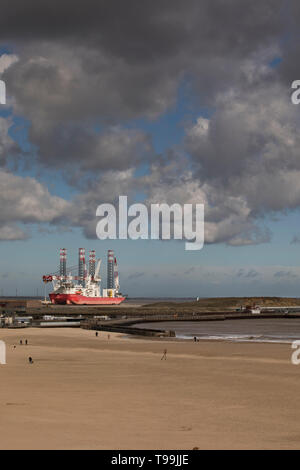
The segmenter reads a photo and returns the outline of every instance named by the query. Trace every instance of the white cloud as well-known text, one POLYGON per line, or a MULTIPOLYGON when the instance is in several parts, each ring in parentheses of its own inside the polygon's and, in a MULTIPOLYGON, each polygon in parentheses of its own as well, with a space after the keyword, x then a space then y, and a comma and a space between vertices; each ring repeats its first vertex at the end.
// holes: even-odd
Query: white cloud
POLYGON ((17 62, 18 62, 19 59, 17 55, 11 54, 4 54, 0 56, 0 75, 6 70, 13 64, 17 62))
POLYGON ((18 225, 14 224, 9 224, 11 225, 1 225, 0 228, 0 240, 11 241, 20 240, 24 240, 28 238, 29 234, 26 230, 22 230, 18 225))
POLYGON ((48 223, 59 224, 61 219, 67 218, 71 207, 71 203, 57 196, 51 195, 46 187, 33 178, 28 177, 24 178, 2 170, 0 172, 0 239, 14 240, 15 239, 23 239, 28 237, 27 230, 24 231, 20 224, 40 223, 38 224, 48 223))

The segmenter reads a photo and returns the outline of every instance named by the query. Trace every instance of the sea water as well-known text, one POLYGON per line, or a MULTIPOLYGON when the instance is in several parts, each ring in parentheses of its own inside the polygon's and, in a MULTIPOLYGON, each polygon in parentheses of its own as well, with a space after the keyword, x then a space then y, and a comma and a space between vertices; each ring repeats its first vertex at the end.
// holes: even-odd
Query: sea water
POLYGON ((231 320, 219 321, 180 321, 158 322, 139 324, 135 325, 136 327, 163 330, 174 330, 178 339, 192 339, 196 336, 198 339, 211 340, 224 340, 237 342, 250 341, 255 342, 290 343, 297 339, 300 340, 300 319, 290 318, 279 318, 259 319, 254 319, 231 320))

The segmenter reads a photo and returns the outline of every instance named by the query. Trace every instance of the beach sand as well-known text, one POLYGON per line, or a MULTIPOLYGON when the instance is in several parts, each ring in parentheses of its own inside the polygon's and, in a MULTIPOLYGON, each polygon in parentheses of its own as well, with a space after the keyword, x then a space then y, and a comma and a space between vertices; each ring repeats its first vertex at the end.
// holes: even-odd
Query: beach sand
POLYGON ((300 366, 291 365, 291 345, 272 344, 151 340, 123 337, 119 335, 100 332, 97 339, 94 332, 77 329, 32 329, 1 330, 0 338, 7 343, 7 365, 0 365, 0 423, 1 449, 193 449, 249 449, 292 449, 300 447, 300 366), (29 339, 29 346, 19 346, 19 339, 29 339), (167 348, 167 361, 160 361, 164 348, 167 348), (34 365, 28 363, 28 356, 33 356, 34 365))

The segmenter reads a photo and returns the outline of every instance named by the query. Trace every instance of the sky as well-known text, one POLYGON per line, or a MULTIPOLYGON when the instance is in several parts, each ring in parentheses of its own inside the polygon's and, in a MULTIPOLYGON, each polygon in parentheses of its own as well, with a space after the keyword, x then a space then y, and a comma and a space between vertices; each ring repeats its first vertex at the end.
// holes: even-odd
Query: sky
POLYGON ((299 3, 295 0, 188 0, 163 0, 156 2, 147 0, 75 1, 2 0, 0 20, 0 79, 6 83, 7 103, 0 106, 0 295, 44 295, 42 275, 58 270, 59 248, 67 248, 69 265, 77 264, 78 248, 94 249, 103 260, 102 275, 104 287, 106 251, 113 248, 118 259, 122 292, 132 297, 185 297, 271 295, 299 296, 300 272, 300 107, 291 102, 292 82, 300 78, 299 3), (152 203, 205 204, 205 242, 202 251, 185 251, 185 240, 99 240, 96 235, 96 209, 102 202, 116 205, 120 195, 126 195, 130 204, 142 201, 148 208, 152 203))

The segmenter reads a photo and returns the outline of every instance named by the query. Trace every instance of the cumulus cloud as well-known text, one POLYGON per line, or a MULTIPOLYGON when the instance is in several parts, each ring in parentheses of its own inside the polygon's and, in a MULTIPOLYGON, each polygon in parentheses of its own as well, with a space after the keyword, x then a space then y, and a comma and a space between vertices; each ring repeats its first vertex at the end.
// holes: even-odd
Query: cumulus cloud
POLYGON ((70 207, 70 203, 59 197, 50 195, 48 189, 36 180, 29 177, 23 178, 1 170, 0 175, 0 204, 1 208, 0 217, 0 221, 17 220, 24 223, 45 222, 53 222, 65 215, 70 207))
MULTIPOLYGON (((281 0, 254 1, 192 0, 186 4, 179 0, 155 3, 142 0, 133 0, 130 4, 114 0, 110 2, 86 0, 84 13, 69 0, 63 0, 42 6, 37 0, 29 0, 26 5, 14 0, 3 0, 0 22, 0 39, 13 43, 18 56, 3 57, 0 66, 12 96, 14 113, 30 120, 29 139, 35 145, 39 164, 43 167, 61 170, 67 182, 77 187, 79 191, 71 205, 62 200, 56 201, 58 218, 69 208, 69 225, 82 226, 86 237, 95 237, 95 209, 101 202, 115 202, 119 194, 126 194, 133 200, 142 193, 147 204, 154 202, 205 203, 205 238, 207 243, 225 242, 233 246, 267 242, 272 237, 264 222, 265 214, 289 210, 300 207, 299 111, 291 103, 286 79, 296 67, 287 65, 296 55, 299 48, 281 40, 291 22, 281 11, 281 0), (183 148, 170 149, 163 155, 155 156, 149 135, 139 128, 138 118, 154 120, 175 106, 179 85, 186 83, 193 106, 205 107, 194 122, 186 124, 183 148), (289 59, 276 68, 269 66, 273 59, 284 55, 289 59), (148 170, 137 175, 136 169, 147 161, 148 170)), ((41 216, 40 206, 24 212, 23 223, 35 219, 56 222, 51 203, 41 216)), ((8 122, 0 122, 0 130, 6 137, 0 150, 0 159, 5 160, 13 143, 8 136, 8 122)), ((291 6, 296 16, 300 13, 294 1, 291 6)), ((7 210, 2 220, 10 220, 7 210)), ((15 221, 21 220, 17 212, 15 221)))
POLYGON ((251 210, 244 199, 238 195, 226 197, 211 181, 202 180, 189 169, 189 161, 186 157, 174 154, 172 159, 153 163, 148 174, 135 181, 135 188, 142 188, 146 196, 146 201, 148 205, 156 203, 166 203, 170 205, 174 203, 185 204, 197 204, 204 204, 205 210, 205 243, 216 243, 225 242, 231 245, 242 245, 259 243, 269 241, 270 237, 270 232, 263 224, 257 225, 257 220, 251 216, 251 210))
POLYGON ((13 64, 17 62, 18 60, 18 56, 14 54, 2 54, 0 57, 0 75, 13 64))
POLYGON ((28 231, 24 228, 24 224, 41 223, 48 223, 52 224, 59 223, 61 219, 66 217, 70 210, 72 204, 57 196, 52 196, 46 187, 33 178, 23 178, 3 170, 0 173, 0 240, 11 240, 24 239, 28 237, 28 231))
POLYGON ((179 85, 183 79, 188 77, 202 97, 213 99, 216 91, 238 79, 239 62, 258 49, 270 48, 270 44, 277 44, 282 25, 278 15, 281 1, 247 2, 247 7, 234 0, 226 4, 221 0, 190 1, 188 7, 179 0, 150 3, 144 0, 135 0, 128 4, 118 1, 107 2, 90 0, 86 1, 84 12, 75 8, 71 0, 65 0, 41 6, 37 0, 30 0, 25 10, 19 1, 4 1, 0 23, 0 37, 7 42, 13 41, 19 53, 19 61, 7 70, 5 76, 15 100, 15 112, 24 116, 31 121, 30 137, 37 146, 42 161, 61 163, 60 156, 64 147, 64 157, 80 161, 97 147, 97 140, 91 133, 91 120, 113 124, 134 118, 156 118, 175 104, 179 85), (68 16, 68 26, 62 20, 68 16), (239 16, 238 24, 233 20, 239 16))
POLYGON ((205 183, 207 199, 213 206, 207 217, 215 219, 222 214, 224 227, 239 224, 237 236, 232 238, 230 243, 237 245, 251 243, 255 241, 267 241, 270 237, 269 230, 261 225, 262 218, 265 214, 295 209, 300 206, 300 176, 299 172, 300 160, 299 116, 298 109, 291 104, 286 90, 276 79, 276 73, 267 71, 269 79, 252 87, 251 77, 247 88, 232 90, 217 96, 215 113, 209 118, 199 117, 195 123, 186 130, 185 147, 192 159, 194 166, 193 178, 205 183))
POLYGON ((0 226, 0 240, 7 241, 25 240, 30 237, 28 231, 23 229, 16 224, 7 224, 5 225, 0 226))

